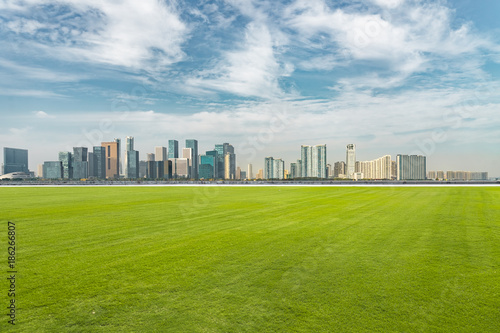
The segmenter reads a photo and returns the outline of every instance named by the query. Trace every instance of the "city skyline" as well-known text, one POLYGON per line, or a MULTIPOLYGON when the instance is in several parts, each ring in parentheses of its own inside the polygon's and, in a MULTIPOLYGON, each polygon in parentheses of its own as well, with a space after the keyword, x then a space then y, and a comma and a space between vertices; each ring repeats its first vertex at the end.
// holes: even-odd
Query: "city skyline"
POLYGON ((73 147, 92 147, 108 140, 134 135, 141 160, 156 146, 168 147, 168 139, 175 138, 181 142, 194 138, 199 141, 198 152, 211 150, 210 142, 231 142, 238 154, 239 167, 251 163, 262 168, 265 156, 278 156, 287 161, 298 160, 295 147, 306 142, 322 143, 329 147, 329 163, 344 160, 344 145, 355 141, 358 160, 370 161, 385 155, 414 154, 427 156, 429 170, 487 170, 491 176, 500 177, 500 95, 500 23, 496 16, 500 9, 499 1, 483 0, 480 5, 472 0, 423 1, 403 0, 366 0, 335 2, 327 0, 194 2, 175 3, 152 0, 112 3, 97 1, 31 1, 7 0, 0 3, 0 37, 4 42, 0 52, 0 146, 30 149, 30 171, 47 158, 46 152, 72 151, 73 147))
MULTIPOLYGON (((198 149, 198 141, 194 139, 186 140, 186 148, 182 148, 182 158, 167 158, 168 152, 167 147, 155 146, 155 153, 146 153, 146 161, 139 159, 139 152, 134 149, 135 138, 127 135, 124 155, 121 151, 121 138, 115 138, 113 142, 102 142, 100 146, 94 146, 92 152, 86 147, 73 147, 73 152, 58 152, 58 163, 50 160, 36 166, 37 176, 45 179, 45 175, 57 175, 59 167, 61 177, 48 177, 71 179, 98 178, 117 179, 121 178, 130 179, 146 178, 153 179, 243 179, 249 175, 252 180, 252 164, 247 164, 248 172, 236 163, 236 152, 230 143, 215 144, 213 150, 208 150, 203 154, 193 155, 193 149, 198 149)), ((257 179, 286 179, 309 178, 320 179, 337 178, 341 179, 406 180, 446 179, 445 175, 450 175, 451 179, 478 180, 499 179, 490 176, 488 171, 445 170, 427 171, 427 156, 412 154, 397 154, 395 160, 388 154, 370 161, 361 161, 356 158, 355 144, 347 144, 345 161, 328 162, 326 144, 318 145, 300 145, 300 159, 287 163, 283 158, 265 157, 263 168, 259 169, 257 179)), ((4 147, 4 157, 9 159, 8 163, 2 166, 2 171, 11 165, 14 172, 26 172, 26 165, 28 158, 28 150, 15 148, 4 147), (21 161, 15 156, 22 156, 21 161)))

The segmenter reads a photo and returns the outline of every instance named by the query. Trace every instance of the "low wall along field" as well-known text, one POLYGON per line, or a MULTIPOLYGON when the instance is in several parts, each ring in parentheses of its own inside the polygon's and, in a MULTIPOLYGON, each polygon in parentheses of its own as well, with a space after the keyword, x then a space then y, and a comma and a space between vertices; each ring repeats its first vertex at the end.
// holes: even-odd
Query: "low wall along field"
POLYGON ((0 331, 25 332, 428 332, 500 332, 500 187, 222 187, 207 187, 98 187, 0 188, 1 214, 4 252, 0 304, 4 310, 0 331), (10 281, 7 273, 8 222, 15 223, 15 326, 8 322, 10 281))

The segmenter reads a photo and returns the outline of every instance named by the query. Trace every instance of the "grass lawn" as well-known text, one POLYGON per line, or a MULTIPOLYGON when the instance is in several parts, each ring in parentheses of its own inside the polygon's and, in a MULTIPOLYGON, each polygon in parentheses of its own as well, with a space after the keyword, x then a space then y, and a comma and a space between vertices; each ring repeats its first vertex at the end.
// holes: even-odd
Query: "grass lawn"
POLYGON ((25 332, 500 332, 500 187, 482 187, 382 187, 91 187, 59 188, 0 188, 0 212, 3 252, 0 297, 2 311, 0 331, 25 332), (7 224, 9 220, 16 223, 17 261, 16 289, 17 325, 7 325, 7 224))

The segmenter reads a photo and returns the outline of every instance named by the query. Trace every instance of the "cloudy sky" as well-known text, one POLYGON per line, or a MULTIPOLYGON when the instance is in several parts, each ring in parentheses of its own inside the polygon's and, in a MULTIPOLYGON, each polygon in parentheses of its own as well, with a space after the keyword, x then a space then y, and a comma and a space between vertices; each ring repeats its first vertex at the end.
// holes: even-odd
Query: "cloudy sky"
POLYGON ((299 0, 272 1, 230 0, 224 1, 102 0, 0 0, 0 145, 29 149, 30 169, 46 160, 57 160, 58 151, 72 150, 73 146, 92 146, 104 141, 133 136, 142 159, 157 146, 166 146, 169 139, 177 139, 183 148, 185 139, 198 139, 201 153, 212 148, 215 143, 229 142, 236 147, 237 164, 244 168, 250 163, 262 168, 264 156, 282 157, 288 163, 300 158, 300 144, 327 144, 329 163, 345 159, 345 147, 349 142, 357 144, 357 160, 370 160, 386 154, 425 154, 428 158, 428 169, 485 171, 500 178, 500 20, 500 2, 496 0, 361 0, 357 1, 299 0))

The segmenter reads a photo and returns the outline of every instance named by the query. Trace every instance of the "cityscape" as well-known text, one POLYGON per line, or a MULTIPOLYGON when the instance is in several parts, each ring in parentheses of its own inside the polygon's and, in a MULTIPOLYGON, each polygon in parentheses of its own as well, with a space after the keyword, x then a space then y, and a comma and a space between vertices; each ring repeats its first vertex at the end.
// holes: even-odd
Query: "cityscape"
POLYGON ((198 140, 187 139, 183 148, 179 148, 179 140, 168 140, 168 146, 155 146, 153 152, 146 154, 146 160, 140 160, 138 151, 134 149, 135 138, 127 135, 124 147, 120 138, 107 142, 102 142, 100 146, 89 147, 74 147, 72 152, 68 151, 59 152, 56 159, 39 164, 35 172, 28 169, 28 150, 16 148, 4 147, 1 179, 82 180, 137 180, 141 179, 154 180, 321 180, 329 179, 344 180, 374 180, 421 181, 425 180, 448 181, 489 181, 488 171, 427 171, 427 157, 422 155, 398 154, 393 160, 390 154, 370 161, 359 161, 356 157, 356 144, 346 145, 346 160, 328 164, 327 145, 300 145, 300 158, 288 164, 281 158, 265 157, 264 167, 255 171, 252 163, 243 166, 237 165, 237 154, 233 145, 227 143, 215 144, 213 150, 209 150, 202 154, 198 151, 198 140))

